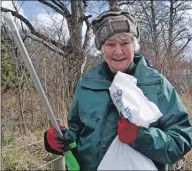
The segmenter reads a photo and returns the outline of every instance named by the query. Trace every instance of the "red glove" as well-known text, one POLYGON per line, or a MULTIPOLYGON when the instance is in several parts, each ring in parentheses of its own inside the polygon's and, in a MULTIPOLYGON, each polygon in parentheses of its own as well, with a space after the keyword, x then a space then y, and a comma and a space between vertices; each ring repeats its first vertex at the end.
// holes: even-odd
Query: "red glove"
POLYGON ((56 154, 62 155, 64 151, 70 150, 69 149, 69 144, 73 142, 73 141, 72 137, 68 136, 65 134, 68 129, 63 126, 59 124, 60 129, 61 127, 61 131, 63 135, 62 137, 53 127, 48 129, 45 133, 44 136, 44 143, 45 149, 49 152, 56 154))
POLYGON ((118 136, 119 140, 123 143, 130 143, 135 141, 137 137, 138 133, 138 126, 137 126, 134 124, 129 122, 122 116, 121 115, 121 120, 118 121, 118 136))

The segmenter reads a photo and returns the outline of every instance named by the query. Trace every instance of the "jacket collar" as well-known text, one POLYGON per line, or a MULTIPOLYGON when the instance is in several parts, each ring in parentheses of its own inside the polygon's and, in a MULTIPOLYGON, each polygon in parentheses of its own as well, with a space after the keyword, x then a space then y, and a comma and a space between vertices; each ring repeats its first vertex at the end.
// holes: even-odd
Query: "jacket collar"
POLYGON ((137 85, 139 85, 144 84, 142 85, 153 84, 159 82, 162 80, 162 76, 161 75, 157 70, 153 68, 149 62, 142 56, 135 56, 134 59, 135 63, 137 64, 135 72, 133 76, 137 79, 137 85))
MULTIPOLYGON (((82 86, 86 88, 97 90, 104 90, 109 89, 109 88, 111 85, 111 81, 105 69, 105 63, 103 62, 100 64, 99 64, 91 69, 86 73, 84 75, 82 78, 81 83, 82 86)), ((144 85, 156 83, 161 81, 161 77, 159 73, 149 65, 148 61, 142 56, 135 55, 134 60, 135 65, 136 63, 136 68, 135 72, 133 76, 137 79, 137 85, 144 85)))
POLYGON ((104 89, 104 90, 109 88, 111 84, 111 82, 109 76, 106 71, 105 67, 105 63, 103 61, 102 63, 97 65, 91 69, 86 73, 85 74, 82 78, 81 85, 84 87, 92 89, 99 90, 104 89))

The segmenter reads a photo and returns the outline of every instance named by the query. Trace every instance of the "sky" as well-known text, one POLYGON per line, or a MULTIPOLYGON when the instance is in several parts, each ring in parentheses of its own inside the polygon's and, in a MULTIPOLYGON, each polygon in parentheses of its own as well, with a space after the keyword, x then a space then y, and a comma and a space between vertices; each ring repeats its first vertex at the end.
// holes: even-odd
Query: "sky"
MULTIPOLYGON (((40 23, 45 25, 47 27, 52 27, 53 23, 54 24, 53 20, 57 21, 58 22, 63 20, 61 19, 63 19, 61 15, 53 12, 48 8, 45 8, 45 5, 44 5, 37 1, 23 1, 19 0, 21 1, 16 1, 16 5, 19 9, 19 13, 21 14, 29 20, 33 25, 34 26, 39 25, 40 23), (47 12, 51 12, 50 13, 48 16, 47 12)), ((14 9, 12 3, 12 1, 11 0, 9 1, 2 1, 2 6, 13 10, 14 9)), ((96 5, 93 5, 88 11, 92 12, 93 17, 94 16, 99 14, 100 13, 99 9, 95 10, 92 8, 96 5), (93 11, 94 11, 99 11, 94 13, 93 11)), ((86 25, 84 22, 83 27, 83 35, 85 35, 86 29, 86 25)), ((94 1, 92 3, 97 3, 98 6, 98 2, 94 1)), ((100 9, 102 12, 102 8, 100 8, 100 9)), ((102 6, 102 2, 100 1, 101 2, 101 6, 102 6)), ((89 2, 91 3, 91 1, 89 2)))
MULTIPOLYGON (((16 1, 16 5, 19 10, 19 13, 29 20, 33 26, 37 28, 38 27, 43 29, 44 28, 48 28, 49 31, 54 34, 54 30, 52 29, 59 29, 61 25, 61 21, 64 21, 63 22, 63 27, 62 34, 65 34, 66 41, 69 37, 69 34, 66 21, 65 19, 63 20, 63 17, 59 14, 55 12, 49 8, 37 1, 23 1, 19 0, 21 1, 16 1)), ((88 15, 91 13, 92 17, 93 18, 105 10, 106 10, 106 8, 102 1, 97 1, 99 2, 94 1, 90 1, 88 2, 94 4, 88 7, 90 8, 86 10, 89 12, 88 15), (97 6, 97 9, 94 9, 95 6, 97 6)), ((2 6, 9 9, 14 10, 11 0, 7 1, 2 1, 2 6)), ((85 23, 83 23, 83 28, 82 32, 83 38, 84 39, 86 31, 87 28, 85 23)), ((91 45, 94 45, 94 35, 91 35, 92 39, 91 40, 91 45)), ((97 53, 97 49, 96 51, 95 47, 93 51, 97 53)), ((19 23, 18 26, 20 25, 19 23)))
MULTIPOLYGON (((19 9, 19 13, 25 17, 31 22, 34 27, 39 27, 44 28, 42 27, 49 28, 50 32, 51 30, 52 32, 53 28, 59 29, 61 24, 60 24, 63 19, 61 15, 56 13, 47 8, 44 7, 46 6, 37 1, 21 1, 21 0, 16 2, 16 5, 19 9), (48 13, 49 11, 49 15, 48 13)), ((89 3, 92 3, 87 10, 88 12, 88 16, 91 12, 92 17, 91 19, 105 10, 106 10, 106 6, 104 5, 102 1, 89 1, 89 3), (96 7, 97 5, 97 8, 93 8, 96 7)), ((7 1, 2 1, 2 6, 13 10, 14 9, 11 0, 7 1)), ((66 39, 70 38, 69 37, 69 34, 66 21, 64 19, 63 26, 64 24, 62 32, 66 34, 66 39)), ((84 38, 86 31, 86 25, 84 22, 83 27, 83 32, 82 30, 83 38, 84 38)), ((95 44, 94 43, 94 36, 93 34, 91 41, 91 45, 95 44)), ((190 12, 192 15, 192 10, 190 12)), ((192 47, 192 42, 190 44, 192 47)), ((95 48, 94 51, 96 50, 95 48)))

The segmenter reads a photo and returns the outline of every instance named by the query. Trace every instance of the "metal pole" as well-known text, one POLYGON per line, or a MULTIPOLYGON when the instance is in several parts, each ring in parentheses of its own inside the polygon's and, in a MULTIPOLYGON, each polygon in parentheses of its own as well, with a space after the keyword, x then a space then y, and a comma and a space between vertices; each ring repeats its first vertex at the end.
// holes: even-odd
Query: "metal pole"
POLYGON ((16 44, 18 48, 26 66, 28 70, 29 71, 34 83, 36 89, 38 93, 39 94, 44 106, 50 120, 54 128, 62 135, 61 131, 54 116, 53 112, 46 96, 42 86, 34 68, 30 58, 24 45, 23 41, 22 41, 15 23, 14 24, 13 18, 11 12, 8 12, 3 15, 8 26, 12 34, 16 44))

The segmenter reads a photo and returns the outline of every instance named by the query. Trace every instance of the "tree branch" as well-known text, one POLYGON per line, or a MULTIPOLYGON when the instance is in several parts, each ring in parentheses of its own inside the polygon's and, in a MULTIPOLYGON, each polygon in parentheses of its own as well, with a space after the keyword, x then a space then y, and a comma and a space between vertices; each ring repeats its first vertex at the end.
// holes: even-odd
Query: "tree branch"
MULTIPOLYGON (((19 11, 16 6, 14 0, 12 0, 12 4, 16 12, 19 13, 19 11)), ((26 33, 25 28, 24 30, 23 24, 20 19, 21 26, 23 33, 26 33)))
MULTIPOLYGON (((51 8, 63 16, 67 18, 68 17, 72 15, 67 11, 69 10, 65 10, 67 9, 62 7, 64 9, 61 10, 57 7, 49 2, 45 0, 36 0, 43 4, 51 8)), ((54 0, 50 1, 54 3, 55 1, 54 0)), ((62 6, 60 5, 56 2, 57 5, 62 6)))
POLYGON ((70 12, 69 11, 65 5, 58 0, 59 1, 53 0, 51 1, 60 8, 64 13, 64 15, 63 13, 64 17, 68 17, 71 16, 70 12))
POLYGON ((119 6, 126 5, 132 5, 138 0, 134 0, 125 2, 121 2, 121 0, 119 1, 117 1, 117 5, 119 6), (118 4, 118 2, 119 2, 119 3, 118 4))
POLYGON ((85 16, 84 13, 82 17, 80 17, 79 22, 79 23, 83 23, 81 22, 85 21, 87 25, 91 25, 90 24, 88 20, 88 18, 92 17, 92 15, 85 16))
MULTIPOLYGON (((140 3, 145 14, 149 25, 151 35, 153 32, 151 23, 150 16, 148 14, 146 9, 148 8, 150 4, 149 4, 145 7, 143 2, 140 2, 140 3)), ((153 36, 153 35, 152 34, 152 36, 153 36)))
POLYGON ((35 31, 34 27, 33 27, 29 21, 24 17, 15 11, 12 11, 12 10, 1 7, 1 11, 4 12, 11 12, 13 16, 17 17, 19 19, 24 22, 31 32, 35 31))
POLYGON ((42 44, 49 49, 54 52, 64 57, 66 56, 66 54, 62 52, 62 50, 57 47, 51 47, 51 45, 50 45, 45 41, 41 39, 35 38, 33 38, 35 37, 29 34, 28 34, 25 36, 33 40, 34 41, 38 42, 42 44))
POLYGON ((23 22, 24 22, 31 32, 31 33, 40 38, 48 42, 53 44, 54 45, 58 47, 63 47, 63 44, 61 44, 52 39, 45 36, 35 30, 35 29, 27 19, 18 13, 9 9, 8 9, 1 7, 1 11, 6 12, 11 12, 13 16, 17 17, 19 19, 23 22))
POLYGON ((177 34, 173 37, 172 42, 173 44, 177 42, 176 38, 183 32, 187 30, 188 29, 184 28, 182 29, 176 33, 177 34))
POLYGON ((58 8, 47 1, 43 0, 36 0, 43 4, 53 9, 57 12, 62 15, 64 15, 63 11, 59 9, 58 8))
POLYGON ((191 35, 190 38, 189 36, 187 41, 179 51, 180 52, 178 52, 174 55, 177 57, 186 47, 192 39, 191 35))
POLYGON ((87 28, 85 38, 83 45, 83 48, 84 50, 88 48, 86 47, 88 47, 90 43, 90 39, 89 34, 90 36, 91 25, 89 21, 87 20, 85 20, 85 21, 87 28))

